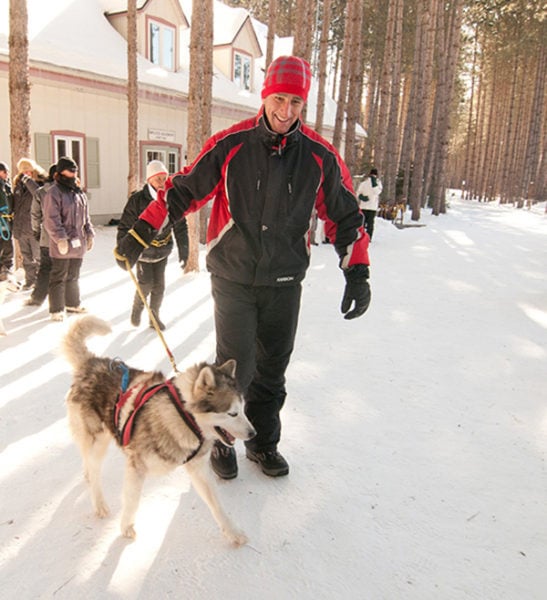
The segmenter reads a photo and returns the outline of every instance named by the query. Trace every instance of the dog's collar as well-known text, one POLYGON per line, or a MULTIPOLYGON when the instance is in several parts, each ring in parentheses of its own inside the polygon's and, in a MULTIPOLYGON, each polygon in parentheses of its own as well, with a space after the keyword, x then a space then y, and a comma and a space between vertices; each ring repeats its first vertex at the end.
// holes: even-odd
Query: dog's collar
POLYGON ((123 407, 127 400, 133 393, 133 388, 123 391, 119 394, 114 413, 114 423, 120 445, 127 446, 130 442, 133 429, 136 418, 144 404, 157 393, 161 391, 167 391, 169 398, 181 417, 196 437, 199 443, 198 445, 183 462, 183 464, 193 459, 200 450, 204 442, 204 438, 202 432, 193 416, 189 411, 185 409, 185 402, 182 398, 172 379, 160 383, 146 388, 146 383, 141 386, 136 395, 133 409, 120 430, 119 424, 120 414, 123 407))

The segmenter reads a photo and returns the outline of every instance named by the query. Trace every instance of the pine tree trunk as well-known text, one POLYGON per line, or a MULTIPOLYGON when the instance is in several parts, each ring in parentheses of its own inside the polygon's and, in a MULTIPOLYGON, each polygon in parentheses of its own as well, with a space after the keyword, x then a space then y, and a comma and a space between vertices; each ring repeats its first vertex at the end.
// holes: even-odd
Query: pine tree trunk
POLYGON ((312 38, 315 19, 314 0, 297 0, 297 12, 296 25, 293 46, 293 54, 308 61, 309 62, 311 58, 312 38))
MULTIPOLYGON (((206 51, 212 51, 212 47, 205 49, 204 44, 204 37, 206 33, 205 19, 212 16, 211 4, 212 0, 193 0, 192 5, 190 48, 190 70, 189 77, 188 110, 187 149, 189 163, 197 157, 203 142, 202 136, 203 128, 202 98, 204 86, 211 85, 211 81, 204 81, 205 69, 205 62, 204 55, 206 51)), ((199 239, 200 222, 198 214, 193 213, 187 216, 189 243, 189 255, 184 272, 199 271, 199 239)))
POLYGON ((362 54, 363 40, 363 5, 360 1, 355 3, 352 16, 351 41, 352 52, 350 53, 349 66, 349 77, 346 130, 344 158, 346 164, 350 172, 354 172, 356 165, 356 124, 360 118, 363 83, 362 54))
POLYGON ((470 133, 474 130, 473 123, 474 109, 476 89, 476 84, 477 74, 476 74, 478 54, 478 47, 479 37, 477 29, 475 29, 475 40, 473 50, 473 57, 471 69, 471 76, 470 95, 468 116, 467 123, 467 134, 464 164, 463 170, 464 174, 464 180, 462 184, 462 190, 465 198, 470 198, 470 164, 471 144, 473 137, 470 133))
POLYGON ((318 91, 315 128, 317 132, 321 134, 323 130, 323 124, 325 104, 325 93, 327 77, 327 60, 329 37, 331 14, 331 0, 324 0, 323 4, 322 21, 322 25, 320 41, 318 68, 318 91))
POLYGON ((139 182, 139 160, 138 137, 138 79, 137 56, 137 37, 136 0, 128 0, 127 27, 128 27, 127 40, 127 66, 128 70, 127 79, 128 119, 128 161, 129 169, 127 181, 128 181, 128 196, 138 188, 139 182))
POLYGON ((393 48, 396 17, 397 0, 389 0, 384 49, 381 76, 379 90, 380 99, 378 116, 376 128, 376 136, 375 165, 379 169, 380 173, 384 173, 385 163, 385 155, 389 112, 391 103, 392 87, 393 48))
MULTIPOLYGON (((203 58, 202 88, 201 103, 201 131, 200 148, 211 135, 212 86, 213 68, 213 4, 212 0, 203 0, 203 9, 205 13, 203 24, 202 46, 203 58)), ((208 223, 211 210, 211 202, 209 202, 199 211, 199 238, 201 244, 206 244, 206 239, 208 223)))
POLYGON ((511 152, 510 141, 512 137, 513 133, 515 118, 515 106, 517 94, 518 67, 519 59, 518 55, 513 58, 513 65, 511 81, 511 86, 509 96, 510 100, 508 110, 508 118, 502 163, 501 178, 501 190, 500 203, 507 203, 510 199, 509 195, 507 191, 509 187, 509 177, 514 175, 510 172, 511 164, 510 160, 511 152))
POLYGON ((416 66, 414 70, 418 77, 417 98, 417 109, 415 139, 413 157, 413 169, 410 186, 411 220, 419 220, 421 207, 423 203, 425 160, 427 145, 428 127, 430 107, 430 96, 433 68, 433 58, 434 30, 432 26, 432 11, 435 0, 428 0, 422 4, 418 2, 419 9, 417 20, 417 27, 421 39, 423 35, 423 41, 416 53, 416 66))
POLYGON ((391 89, 391 94, 388 119, 386 131, 386 145, 383 163, 383 180, 384 188, 382 196, 384 202, 394 204, 397 172, 398 168, 400 143, 399 142, 399 117, 401 90, 402 50, 403 8, 403 0, 396 0, 394 8, 394 32, 392 56, 391 89))
POLYGON ((430 187, 433 206, 433 214, 437 215, 446 212, 446 167, 448 159, 448 151, 450 139, 450 125, 451 111, 457 64, 459 56, 461 35, 460 34, 462 16, 463 0, 453 0, 450 10, 446 8, 448 20, 446 44, 443 54, 445 61, 441 66, 442 76, 440 80, 443 86, 438 88, 437 99, 436 139, 434 183, 430 187))
MULTIPOLYGON (((539 178, 539 166, 542 118, 542 113, 545 102, 545 92, 547 84, 547 51, 544 45, 538 57, 535 73, 535 84, 531 112, 531 119, 526 146, 525 157, 520 196, 526 200, 530 199, 530 191, 535 192, 538 188, 534 191, 534 186, 537 186, 537 178, 539 178)), ((544 147, 544 154, 547 149, 544 147)), ((534 194, 535 197, 537 201, 537 195, 534 194)))
POLYGON ((353 19, 355 3, 362 0, 348 0, 346 18, 345 23, 343 47, 340 59, 341 67, 337 106, 333 138, 333 144, 339 151, 342 143, 342 134, 344 126, 344 119, 347 105, 349 74, 350 56, 352 51, 351 44, 352 18, 353 19))
POLYGON ((266 71, 273 59, 274 47, 274 42, 276 33, 277 19, 277 0, 270 0, 269 4, 268 21, 267 46, 266 55, 265 69, 266 71))
POLYGON ((22 157, 30 157, 31 140, 30 129, 30 92, 28 35, 27 31, 28 19, 27 4, 26 0, 10 0, 9 7, 9 86, 10 108, 10 136, 12 172, 16 173, 16 164, 22 157))

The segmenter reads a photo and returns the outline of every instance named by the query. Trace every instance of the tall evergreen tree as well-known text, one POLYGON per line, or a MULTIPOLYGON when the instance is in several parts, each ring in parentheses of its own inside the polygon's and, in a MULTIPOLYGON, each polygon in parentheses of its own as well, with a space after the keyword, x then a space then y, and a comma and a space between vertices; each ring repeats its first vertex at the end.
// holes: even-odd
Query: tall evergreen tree
MULTIPOLYGON (((192 8, 190 48, 190 71, 189 76, 187 150, 189 163, 193 161, 197 156, 205 140, 203 134, 207 127, 206 119, 209 119, 209 130, 210 124, 212 73, 212 35, 213 5, 212 0, 193 0, 192 8), (211 53, 211 59, 206 55, 211 53), (207 99, 203 102, 204 94, 207 99)), ((199 263, 200 219, 194 214, 187 216, 189 239, 189 255, 184 272, 199 271, 199 263)))
POLYGON ((30 113, 31 109, 30 94, 29 62, 28 23, 27 0, 10 0, 9 7, 9 88, 10 110, 10 137, 12 172, 20 158, 30 156, 31 141, 30 128, 30 113))
POLYGON ((137 15, 136 0, 128 0, 127 13, 127 86, 128 110, 128 163, 129 167, 128 176, 128 196, 137 189, 139 180, 139 159, 138 136, 138 78, 137 55, 137 15))

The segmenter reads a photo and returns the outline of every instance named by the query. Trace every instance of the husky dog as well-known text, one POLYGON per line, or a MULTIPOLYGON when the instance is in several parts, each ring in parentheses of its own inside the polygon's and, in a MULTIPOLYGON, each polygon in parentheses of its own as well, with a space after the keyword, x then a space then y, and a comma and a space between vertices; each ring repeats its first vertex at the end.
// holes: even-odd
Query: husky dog
POLYGON ((221 506, 217 496, 215 479, 210 464, 209 455, 213 443, 217 438, 226 445, 233 445, 236 437, 246 441, 257 433, 244 414, 243 403, 234 378, 236 363, 231 359, 219 367, 201 362, 167 381, 161 372, 146 372, 129 367, 119 360, 95 356, 86 346, 86 339, 94 334, 105 335, 111 331, 109 324, 91 315, 81 318, 72 324, 61 345, 61 351, 74 370, 74 378, 66 399, 70 429, 82 455, 85 477, 89 483, 95 512, 101 519, 109 513, 103 496, 100 479, 101 465, 111 438, 115 439, 125 453, 126 463, 122 505, 121 532, 125 537, 136 538, 134 522, 145 477, 150 473, 167 472, 182 464, 186 467, 194 487, 206 504, 226 537, 236 546, 247 543, 246 535, 235 527, 221 506))

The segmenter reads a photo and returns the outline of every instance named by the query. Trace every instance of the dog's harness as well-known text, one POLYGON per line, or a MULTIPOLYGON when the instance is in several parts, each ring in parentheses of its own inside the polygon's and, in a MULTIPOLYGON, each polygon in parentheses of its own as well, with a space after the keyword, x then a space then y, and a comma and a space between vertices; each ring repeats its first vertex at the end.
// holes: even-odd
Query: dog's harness
POLYGON ((155 394, 165 391, 181 417, 194 434, 200 443, 182 463, 189 462, 200 450, 204 441, 203 435, 192 414, 185 409, 185 402, 174 385, 172 379, 147 387, 147 383, 127 389, 128 375, 128 367, 123 363, 117 361, 115 368, 122 369, 122 388, 117 399, 114 415, 114 425, 120 445, 126 446, 130 443, 134 425, 140 410, 155 394), (135 399, 133 409, 120 428, 120 416, 122 409, 129 397, 133 395, 135 387, 139 387, 135 399))

